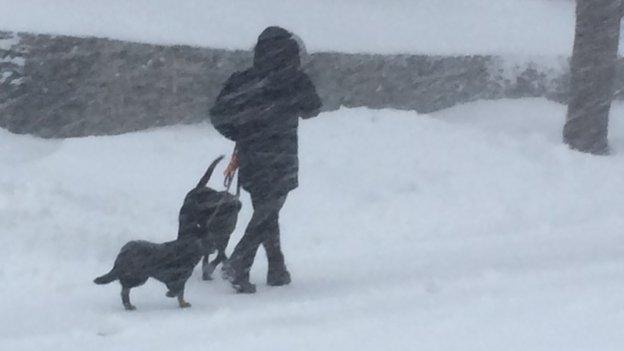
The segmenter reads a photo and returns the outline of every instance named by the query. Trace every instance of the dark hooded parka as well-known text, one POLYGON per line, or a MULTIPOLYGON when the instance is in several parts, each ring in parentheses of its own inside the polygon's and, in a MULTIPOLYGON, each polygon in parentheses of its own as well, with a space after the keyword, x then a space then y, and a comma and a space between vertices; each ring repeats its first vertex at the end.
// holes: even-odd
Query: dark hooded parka
POLYGON ((228 139, 235 141, 240 162, 239 180, 245 190, 258 196, 282 196, 298 186, 298 117, 309 118, 317 115, 321 107, 321 102, 310 79, 301 69, 299 45, 290 32, 278 27, 269 27, 262 32, 255 47, 253 67, 241 72, 234 73, 226 82, 214 105, 210 111, 211 120, 215 128, 228 139))

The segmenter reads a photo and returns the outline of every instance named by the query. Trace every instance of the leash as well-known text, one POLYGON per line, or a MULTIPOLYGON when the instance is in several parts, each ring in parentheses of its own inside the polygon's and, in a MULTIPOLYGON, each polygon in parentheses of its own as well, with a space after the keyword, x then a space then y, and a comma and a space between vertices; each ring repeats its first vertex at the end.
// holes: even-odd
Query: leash
MULTIPOLYGON (((232 184, 234 180, 235 175, 229 175, 224 178, 224 185, 227 191, 229 192, 232 184)), ((238 171, 236 172, 237 184, 236 192, 235 194, 236 198, 239 198, 240 196, 241 185, 239 177, 238 171)))

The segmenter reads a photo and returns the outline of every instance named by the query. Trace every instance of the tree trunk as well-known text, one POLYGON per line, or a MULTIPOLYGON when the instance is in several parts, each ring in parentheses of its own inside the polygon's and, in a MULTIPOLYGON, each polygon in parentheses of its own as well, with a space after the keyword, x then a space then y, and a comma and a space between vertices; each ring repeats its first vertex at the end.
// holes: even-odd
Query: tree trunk
POLYGON ((576 15, 576 31, 573 52, 571 62, 571 95, 568 107, 567 119, 563 131, 564 142, 574 149, 594 154, 607 154, 609 150, 607 141, 609 112, 612 98, 618 47, 622 4, 622 0, 577 0, 576 15))

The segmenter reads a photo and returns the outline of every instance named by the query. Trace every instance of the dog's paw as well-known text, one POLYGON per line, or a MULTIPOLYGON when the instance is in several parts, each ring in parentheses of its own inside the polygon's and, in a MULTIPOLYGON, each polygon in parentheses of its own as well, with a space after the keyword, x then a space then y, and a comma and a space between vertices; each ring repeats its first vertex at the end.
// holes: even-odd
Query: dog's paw
POLYGON ((180 308, 187 308, 191 307, 191 304, 185 301, 183 302, 182 302, 179 304, 180 308))
POLYGON ((128 304, 126 305, 124 305, 125 310, 128 311, 132 311, 136 310, 136 307, 134 305, 128 304))

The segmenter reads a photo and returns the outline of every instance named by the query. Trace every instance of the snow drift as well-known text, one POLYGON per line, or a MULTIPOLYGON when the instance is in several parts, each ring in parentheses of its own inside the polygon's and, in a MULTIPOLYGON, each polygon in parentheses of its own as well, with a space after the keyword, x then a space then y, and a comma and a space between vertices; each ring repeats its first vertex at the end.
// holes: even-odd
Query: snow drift
POLYGON ((20 31, 83 36, 93 36, 160 44, 181 44, 236 49, 248 49, 254 45, 258 34, 269 25, 281 25, 301 36, 309 51, 334 51, 354 53, 420 53, 446 55, 483 54, 501 54, 506 53, 542 55, 570 55, 574 31, 574 2, 562 0, 390 0, 383 1, 281 0, 188 0, 184 1, 166 0, 98 0, 84 1, 62 0, 0 0, 0 7, 6 15, 2 19, 0 30, 20 31))
MULTIPOLYGON (((283 240, 294 283, 281 289, 263 286, 266 264, 260 253, 251 277, 260 287, 255 296, 236 296, 224 281, 202 282, 198 269, 187 285, 187 297, 194 307, 180 311, 174 302, 165 298, 163 285, 150 282, 132 293, 138 312, 129 314, 121 309, 118 286, 94 286, 90 280, 109 269, 119 246, 134 237, 162 242, 175 237, 177 212, 184 195, 216 154, 229 153, 232 146, 206 125, 179 126, 111 137, 46 140, 0 132, 0 244, 3 253, 0 259, 0 344, 11 350, 109 350, 114 349, 195 350, 199 347, 268 350, 368 349, 521 350, 620 350, 624 342, 620 327, 624 324, 624 249, 621 229, 624 225, 624 129, 622 104, 614 107, 611 138, 614 156, 594 157, 570 151, 559 141, 565 108, 539 99, 478 102, 427 116, 389 110, 341 109, 300 124, 301 187, 288 198, 282 217, 283 240)), ((239 238, 251 213, 247 196, 232 244, 239 238)), ((219 177, 214 177, 212 186, 219 187, 219 177)))

